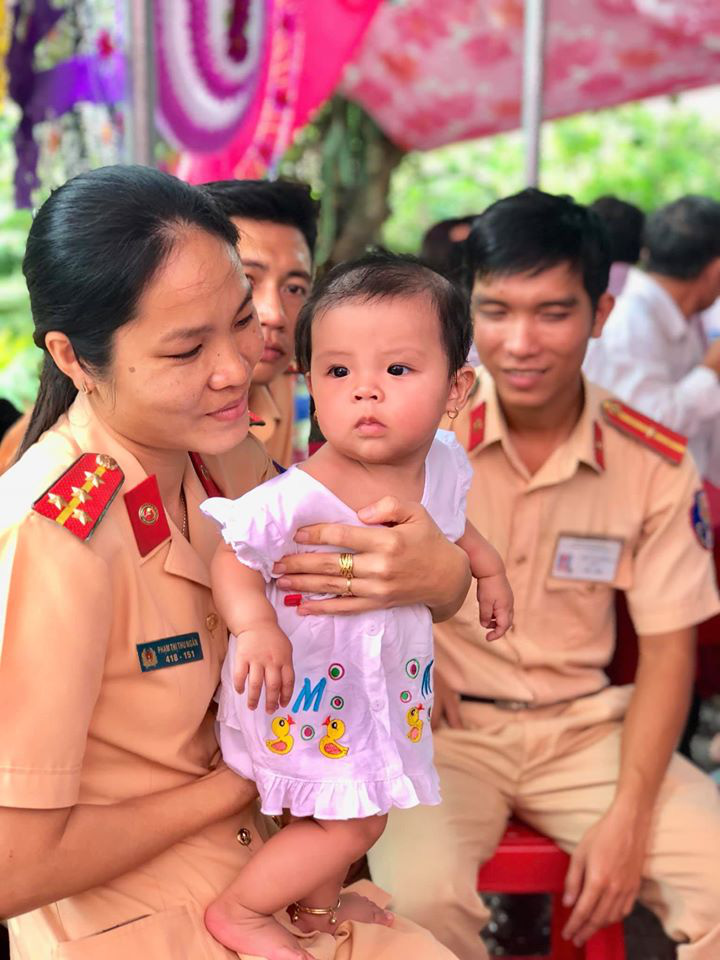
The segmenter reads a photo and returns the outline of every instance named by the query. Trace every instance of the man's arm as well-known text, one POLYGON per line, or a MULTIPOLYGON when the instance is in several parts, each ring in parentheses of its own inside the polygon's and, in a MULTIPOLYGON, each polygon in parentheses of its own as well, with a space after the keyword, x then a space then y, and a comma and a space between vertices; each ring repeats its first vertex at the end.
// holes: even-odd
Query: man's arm
POLYGON ((563 935, 580 945, 601 927, 619 921, 631 911, 639 889, 652 814, 662 782, 686 721, 695 668, 695 629, 690 627, 664 634, 639 637, 640 656, 634 691, 623 725, 620 772, 614 800, 605 815, 585 835, 573 854, 567 877, 564 902, 574 908, 563 935))

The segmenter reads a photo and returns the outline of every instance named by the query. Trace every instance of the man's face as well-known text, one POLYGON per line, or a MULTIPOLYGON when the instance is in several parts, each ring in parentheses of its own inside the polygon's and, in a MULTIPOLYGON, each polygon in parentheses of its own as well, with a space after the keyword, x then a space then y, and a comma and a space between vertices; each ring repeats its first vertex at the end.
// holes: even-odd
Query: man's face
POLYGON ((475 342, 482 362, 494 378, 501 401, 507 406, 518 408, 542 408, 577 390, 581 368, 589 339, 598 336, 614 302, 611 295, 604 293, 594 313, 581 276, 565 262, 536 274, 522 273, 506 276, 477 277, 473 283, 472 300, 475 342))
POLYGON ((312 265, 311 253, 301 232, 293 226, 236 217, 232 219, 240 234, 238 248, 245 273, 252 287, 254 304, 260 321, 266 345, 253 375, 253 384, 267 384, 285 371, 293 359, 295 327, 299 310, 310 293, 312 265))

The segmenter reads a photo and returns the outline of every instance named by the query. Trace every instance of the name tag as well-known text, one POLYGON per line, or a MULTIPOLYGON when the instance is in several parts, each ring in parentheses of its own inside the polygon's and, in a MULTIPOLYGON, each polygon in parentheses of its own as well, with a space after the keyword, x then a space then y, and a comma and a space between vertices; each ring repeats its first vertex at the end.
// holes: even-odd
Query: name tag
POLYGON ((174 636, 136 645, 141 671, 146 672, 161 669, 203 659, 203 653, 198 632, 174 636))
POLYGON ((606 583, 613 582, 616 577, 623 545, 622 539, 560 535, 557 542, 551 573, 555 579, 578 580, 606 583))

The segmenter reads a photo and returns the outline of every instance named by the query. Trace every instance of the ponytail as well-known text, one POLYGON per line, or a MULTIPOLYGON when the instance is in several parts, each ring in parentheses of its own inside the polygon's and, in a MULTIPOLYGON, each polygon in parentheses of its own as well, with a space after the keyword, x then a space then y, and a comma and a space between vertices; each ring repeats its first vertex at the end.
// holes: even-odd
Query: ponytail
POLYGON ((30 421, 18 451, 17 459, 47 430, 68 410, 77 394, 77 390, 71 379, 61 372, 48 353, 45 353, 38 392, 30 421))

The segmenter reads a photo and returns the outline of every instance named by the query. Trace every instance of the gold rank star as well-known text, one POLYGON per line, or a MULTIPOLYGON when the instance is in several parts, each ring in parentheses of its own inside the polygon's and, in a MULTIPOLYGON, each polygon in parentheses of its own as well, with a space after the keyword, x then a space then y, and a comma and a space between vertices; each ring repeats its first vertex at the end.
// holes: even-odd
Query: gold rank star
POLYGON ((71 490, 73 498, 77 499, 80 503, 86 503, 90 498, 90 494, 81 487, 77 487, 73 486, 71 490))
POLYGON ((90 518, 89 514, 80 508, 77 508, 73 510, 72 516, 85 526, 90 522, 90 518))
POLYGON ((100 476, 93 472, 84 471, 86 479, 93 487, 97 488, 104 482, 100 476))
POLYGON ((48 496, 48 501, 59 510, 63 510, 67 506, 67 502, 61 497, 57 494, 51 492, 48 496))

